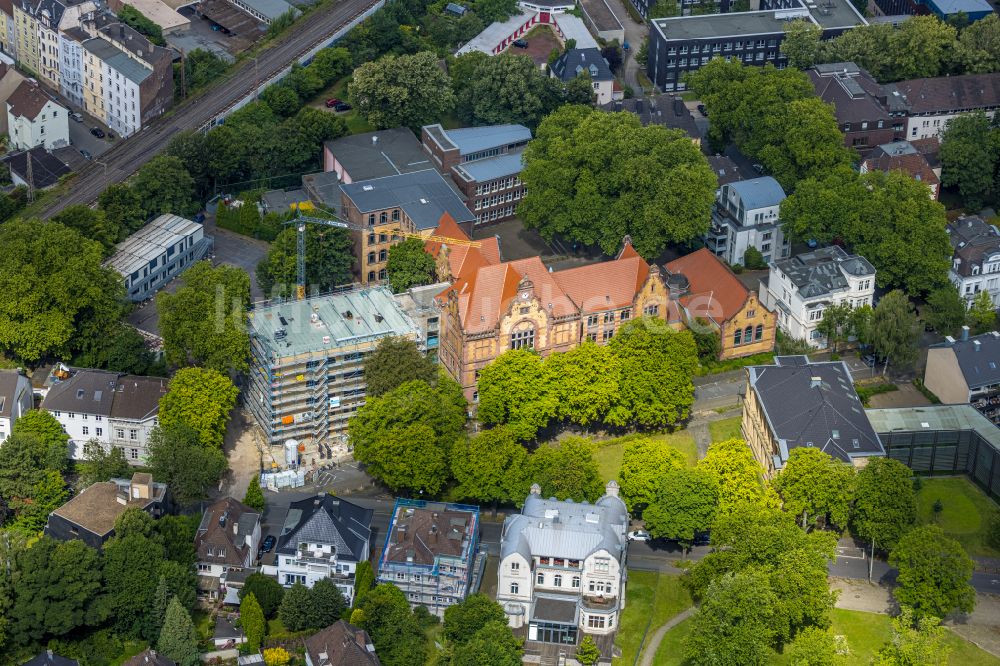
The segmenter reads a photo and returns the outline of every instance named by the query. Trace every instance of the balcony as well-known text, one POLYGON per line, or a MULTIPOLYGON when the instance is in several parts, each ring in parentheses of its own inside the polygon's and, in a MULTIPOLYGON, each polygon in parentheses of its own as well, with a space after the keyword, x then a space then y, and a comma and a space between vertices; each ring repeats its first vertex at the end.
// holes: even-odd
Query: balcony
POLYGON ((581 604, 583 608, 590 611, 605 612, 610 612, 615 610, 618 605, 617 597, 611 596, 605 596, 583 595, 581 598, 581 604))

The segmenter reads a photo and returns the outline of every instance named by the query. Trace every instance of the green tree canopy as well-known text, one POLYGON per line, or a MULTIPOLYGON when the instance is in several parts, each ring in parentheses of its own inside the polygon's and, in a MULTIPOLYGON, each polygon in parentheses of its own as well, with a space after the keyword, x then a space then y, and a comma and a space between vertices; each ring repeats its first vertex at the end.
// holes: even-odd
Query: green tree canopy
POLYGON ((429 284, 435 281, 435 260, 424 248, 424 240, 417 238, 408 238, 390 247, 386 267, 390 287, 394 293, 401 293, 412 287, 429 284))
POLYGON ((457 497, 472 499, 484 503, 489 502, 518 503, 523 501, 525 493, 525 474, 528 457, 527 451, 512 431, 504 425, 496 428, 482 431, 473 437, 459 441, 453 447, 451 453, 451 470, 458 484, 454 492, 457 497))
POLYGON ((653 503, 658 494, 661 481, 670 471, 683 468, 686 463, 684 456, 675 448, 663 440, 646 437, 635 437, 624 442, 622 464, 619 475, 620 496, 632 514, 642 514, 645 508, 653 503))
POLYGON ((427 646, 424 632, 415 619, 404 593, 392 584, 382 583, 366 594, 360 608, 364 619, 363 626, 369 632, 380 660, 384 666, 408 666, 425 662, 427 658, 427 646))
POLYGON ((898 568, 897 586, 894 591, 894 595, 901 605, 912 608, 917 617, 928 616, 943 618, 956 611, 969 614, 975 605, 976 593, 970 582, 974 567, 973 562, 959 543, 946 535, 940 527, 935 525, 924 525, 913 529, 901 538, 890 554, 889 562, 898 568))
POLYGON ((164 623, 157 644, 157 649, 160 653, 176 662, 180 666, 195 666, 200 663, 197 634, 189 613, 175 597, 170 601, 166 611, 164 623))
POLYGON ((131 181, 131 187, 138 197, 146 216, 154 216, 162 214, 174 214, 184 216, 194 214, 200 207, 200 203, 195 200, 195 182, 179 158, 169 155, 158 155, 141 167, 131 181))
POLYGON ((890 551, 916 521, 916 507, 912 481, 912 471, 900 462, 889 458, 874 458, 857 473, 855 485, 855 501, 851 521, 852 532, 865 539, 876 542, 880 548, 890 551))
POLYGON ((872 661, 873 666, 907 666, 919 664, 933 666, 942 666, 948 663, 948 658, 951 648, 948 643, 946 629, 941 626, 938 618, 925 616, 918 619, 910 608, 903 607, 898 616, 891 619, 891 637, 872 661))
POLYGON ((242 628, 246 636, 249 649, 255 651, 260 649, 266 630, 266 623, 263 611, 253 592, 241 596, 240 607, 240 619, 242 628))
POLYGON ((771 653, 770 646, 775 634, 772 621, 777 600, 766 576, 761 572, 751 571, 725 574, 709 585, 702 604, 692 619, 692 630, 684 644, 685 656, 690 663, 700 666, 728 666, 732 664, 765 664, 771 653))
POLYGON ((968 316, 969 321, 975 333, 979 334, 994 330, 996 329, 997 309, 993 302, 992 296, 989 290, 981 290, 973 299, 969 307, 968 316))
POLYGON ((962 29, 959 35, 955 56, 966 73, 989 73, 1000 71, 1000 16, 992 13, 982 19, 978 20, 962 29))
POLYGON ((155 638, 152 611, 158 576, 149 575, 137 576, 136 571, 156 572, 163 557, 163 546, 138 532, 126 536, 113 538, 103 546, 103 566, 104 582, 116 630, 122 635, 136 638, 142 636, 148 640, 155 638))
POLYGON ((715 516, 717 504, 717 485, 714 477, 704 470, 675 467, 667 470, 658 481, 654 496, 643 512, 645 526, 653 538, 663 538, 677 541, 688 546, 692 544, 696 535, 709 529, 715 516))
POLYGON ((480 371, 477 385, 479 396, 478 418, 486 425, 504 424, 522 440, 533 440, 540 429, 545 427, 556 412, 555 397, 550 390, 551 386, 547 380, 542 358, 530 349, 513 349, 505 352, 480 371))
POLYGON ((844 663, 844 659, 838 655, 836 643, 833 636, 829 631, 816 627, 808 627, 802 631, 788 647, 786 651, 792 666, 838 666, 844 663))
POLYGON ((128 536, 135 534, 145 537, 149 537, 153 532, 154 520, 148 513, 138 506, 134 506, 128 508, 114 520, 114 536, 119 539, 123 539, 128 536))
POLYGON ((552 388, 551 394, 555 401, 556 417, 586 427, 605 420, 620 401, 620 373, 617 360, 610 347, 585 339, 583 343, 568 352, 551 354, 544 362, 546 375, 545 383, 552 388))
POLYGON ((789 22, 785 29, 785 37, 780 44, 780 51, 787 58, 789 66, 802 70, 808 69, 814 65, 820 48, 822 29, 817 25, 802 18, 789 22))
POLYGON ((312 599, 308 589, 302 583, 296 583, 285 591, 278 609, 278 616, 285 627, 292 631, 299 631, 309 628, 309 624, 314 612, 312 608, 312 599))
POLYGON ((402 337, 391 336, 380 339, 375 351, 365 357, 364 367, 367 398, 379 397, 409 381, 420 380, 432 385, 436 382, 438 375, 437 365, 427 355, 420 352, 415 342, 402 337))
POLYGON ((457 57, 451 69, 452 85, 457 101, 457 111, 462 120, 471 125, 483 125, 513 123, 522 124, 534 128, 548 114, 561 104, 565 89, 559 80, 548 76, 536 66, 530 57, 509 52, 505 52, 497 56, 483 58, 476 54, 468 54, 457 57))
POLYGON ((594 456, 596 448, 591 441, 580 437, 568 437, 561 440, 555 445, 540 446, 530 457, 528 464, 527 482, 540 485, 542 497, 555 497, 560 500, 569 499, 594 502, 604 494, 606 480, 600 479, 600 472, 594 456))
POLYGON ((363 63, 354 72, 353 78, 348 87, 348 93, 358 109, 359 113, 367 118, 370 124, 379 129, 391 128, 402 125, 414 128, 437 121, 453 108, 454 100, 448 76, 438 67, 436 54, 427 51, 409 55, 388 55, 378 60, 363 63))
POLYGON ((126 236, 136 231, 142 227, 147 219, 139 194, 126 183, 115 183, 110 185, 98 196, 98 207, 104 213, 105 223, 109 228, 120 229, 122 234, 126 236))
MULTIPOLYGON (((353 280, 351 271, 354 259, 350 233, 346 229, 326 227, 314 224, 306 224, 306 288, 308 293, 326 293, 338 286, 348 284, 353 280)), ((297 229, 293 226, 289 226, 279 233, 269 248, 267 256, 258 264, 256 274, 258 284, 263 292, 273 297, 287 298, 294 294, 297 281, 297 229)))
POLYGON ((251 479, 243 501, 245 505, 259 512, 263 512, 265 505, 265 500, 263 492, 260 486, 259 477, 255 475, 251 479))
POLYGON ((764 498, 764 488, 761 476, 761 469, 749 448, 742 439, 734 438, 711 444, 705 457, 699 461, 697 467, 706 472, 713 478, 718 490, 719 512, 724 513, 730 512, 741 503, 760 503, 764 498))
POLYGON ((522 662, 521 641, 515 637, 505 620, 495 620, 488 623, 467 641, 455 647, 452 659, 453 666, 519 666, 522 662))
POLYGON ((644 128, 633 113, 600 113, 589 107, 567 105, 555 111, 543 120, 524 154, 525 166, 521 176, 529 191, 518 210, 528 228, 535 228, 549 241, 557 234, 587 245, 599 245, 607 255, 618 251, 626 234, 630 236, 638 253, 647 258, 656 256, 670 243, 684 243, 707 232, 717 181, 704 156, 683 132, 652 125, 644 128))
POLYGON ((942 335, 954 335, 965 322, 967 317, 967 307, 965 302, 954 285, 949 283, 931 292, 927 298, 927 306, 923 312, 925 322, 942 335))
POLYGON ((167 428, 180 425, 190 427, 197 432, 200 443, 207 448, 221 449, 230 413, 235 405, 238 390, 228 377, 214 370, 199 368, 183 368, 176 373, 169 383, 167 393, 161 398, 159 408, 159 422, 162 427, 167 428))
POLYGON ((783 470, 774 480, 773 485, 781 496, 784 509, 799 518, 804 530, 809 524, 828 517, 833 524, 847 527, 855 471, 853 466, 834 459, 828 454, 816 448, 798 447, 791 452, 783 470))
POLYGON ((156 427, 150 434, 148 446, 148 465, 156 479, 167 484, 178 501, 184 504, 204 499, 210 488, 216 485, 229 466, 221 449, 205 447, 199 440, 197 431, 186 424, 156 427))
POLYGON ((995 175, 1000 156, 1000 130, 991 125, 991 120, 982 110, 971 113, 958 115, 948 121, 941 137, 940 157, 942 170, 941 177, 943 187, 957 187, 967 208, 971 210, 978 210, 989 200, 995 189, 995 175))
POLYGON ((279 607, 284 594, 284 588, 273 577, 258 573, 248 576, 238 594, 241 600, 249 593, 253 593, 266 618, 273 618, 279 607))
POLYGON ((506 623, 506 617, 503 608, 495 601, 483 594, 478 593, 470 595, 459 603, 445 609, 444 620, 444 637, 455 643, 465 643, 490 622, 501 622, 506 623))
POLYGON ((921 328, 913 307, 903 292, 899 290, 894 290, 882 297, 872 314, 869 334, 871 342, 878 356, 888 359, 889 363, 904 367, 912 365, 917 359, 921 328))

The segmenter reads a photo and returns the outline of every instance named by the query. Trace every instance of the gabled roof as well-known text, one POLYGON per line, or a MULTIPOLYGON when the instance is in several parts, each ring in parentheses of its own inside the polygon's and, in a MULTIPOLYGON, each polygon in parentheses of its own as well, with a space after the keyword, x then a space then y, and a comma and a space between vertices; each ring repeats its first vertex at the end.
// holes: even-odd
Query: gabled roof
POLYGON ((367 632, 340 619, 332 625, 305 639, 305 648, 313 666, 381 666, 375 651, 373 643, 367 632))
POLYGON ((14 408, 21 394, 17 391, 19 385, 30 394, 31 390, 30 383, 19 371, 4 369, 0 371, 0 418, 10 418, 13 414, 14 408))
POLYGON ((317 543, 336 546, 338 558, 359 561, 367 560, 373 511, 331 495, 318 495, 291 504, 276 549, 278 553, 295 554, 299 543, 317 543))
POLYGON ((953 270, 959 275, 966 277, 973 275, 972 269, 975 265, 981 270, 984 259, 1000 253, 1000 229, 985 222, 979 216, 965 216, 946 224, 946 230, 953 248, 953 257, 958 260, 957 265, 953 266, 953 270))
POLYGON ((673 129, 680 129, 694 139, 700 139, 701 135, 694 118, 682 99, 678 96, 668 94, 652 95, 645 97, 638 97, 613 101, 598 107, 601 111, 610 112, 629 112, 637 116, 643 126, 658 125, 673 129))
POLYGON ((247 564, 247 556, 252 545, 250 539, 261 518, 260 514, 238 501, 230 497, 224 497, 206 508, 195 537, 195 547, 199 561, 214 564, 240 566, 247 564))
POLYGON ((42 146, 37 146, 29 150, 11 153, 3 157, 2 161, 7 164, 11 171, 25 182, 29 182, 28 169, 28 160, 30 155, 32 173, 30 178, 35 189, 43 189, 56 185, 61 177, 72 172, 71 168, 52 153, 48 151, 42 146))
POLYGON ((880 86, 870 74, 852 62, 820 64, 807 71, 817 96, 825 102, 833 105, 836 118, 840 123, 853 123, 889 119, 889 112, 879 100, 881 93, 880 86))
POLYGON ((883 87, 890 110, 907 112, 914 115, 993 108, 1000 106, 1000 73, 990 73, 913 79, 889 84, 883 87))
POLYGON ((10 113, 15 117, 25 117, 33 121, 37 118, 45 106, 50 102, 55 103, 40 87, 37 83, 24 79, 7 99, 7 103, 10 107, 10 113))
POLYGON ((50 411, 61 411, 110 417, 118 373, 101 370, 81 369, 73 369, 71 375, 63 381, 58 381, 52 385, 41 404, 41 408, 50 411))
POLYGON ((151 649, 147 649, 141 653, 125 661, 121 666, 177 666, 174 661, 151 649))
POLYGON ((968 340, 946 341, 932 346, 936 348, 950 348, 953 352, 959 367, 969 388, 974 389, 1000 383, 1000 333, 995 331, 969 338, 968 340))
POLYGON ((79 666, 79 662, 56 654, 51 650, 45 650, 32 659, 24 663, 22 666, 79 666))
POLYGON ((554 75, 563 81, 568 81, 586 73, 593 81, 608 81, 613 80, 614 76, 607 62, 603 57, 599 49, 595 48, 573 48, 565 51, 553 64, 551 68, 554 75))
POLYGON ((894 142, 877 146, 864 161, 865 167, 869 170, 879 170, 884 172, 897 171, 903 171, 916 180, 926 183, 930 188, 940 184, 940 180, 931 167, 924 155, 913 145, 906 141, 894 142))
POLYGON ((721 325, 742 310, 749 296, 749 291, 723 262, 710 251, 703 248, 669 263, 664 267, 672 275, 682 274, 688 283, 688 293, 680 297, 680 303, 689 310, 690 316, 710 319, 721 325), (690 309, 696 304, 698 309, 690 309))
POLYGON ((770 176, 756 178, 729 183, 728 187, 737 192, 746 211, 778 205, 786 198, 786 194, 778 182, 770 176))
POLYGON ((435 563, 439 557, 467 557, 478 527, 478 519, 475 511, 459 508, 453 505, 429 506, 413 506, 397 503, 390 525, 383 554, 383 561, 427 565, 435 563))

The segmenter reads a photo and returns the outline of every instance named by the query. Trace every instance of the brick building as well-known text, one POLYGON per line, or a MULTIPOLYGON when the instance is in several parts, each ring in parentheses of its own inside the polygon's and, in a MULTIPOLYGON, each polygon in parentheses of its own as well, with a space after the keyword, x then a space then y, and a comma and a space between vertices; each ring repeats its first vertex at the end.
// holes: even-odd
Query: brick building
POLYGON ((903 121, 892 117, 880 98, 882 94, 881 87, 867 71, 850 62, 817 65, 807 72, 818 97, 833 107, 838 124, 844 135, 845 145, 863 153, 877 146, 902 138, 904 131, 903 121))

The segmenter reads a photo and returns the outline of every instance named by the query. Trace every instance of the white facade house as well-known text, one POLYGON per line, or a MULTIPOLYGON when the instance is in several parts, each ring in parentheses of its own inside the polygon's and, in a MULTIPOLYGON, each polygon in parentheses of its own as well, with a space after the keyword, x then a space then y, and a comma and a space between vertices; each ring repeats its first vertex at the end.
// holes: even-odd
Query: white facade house
POLYGON ((12 431, 14 424, 18 418, 33 407, 33 395, 30 381, 22 372, 15 370, 0 370, 0 445, 2 445, 12 431))
POLYGON ((592 504, 541 498, 538 484, 533 485, 520 514, 505 519, 501 541, 497 599, 507 615, 509 625, 515 628, 527 626, 528 641, 574 645, 582 639, 581 632, 601 635, 612 634, 617 628, 625 596, 626 532, 629 519, 626 506, 619 497, 617 482, 607 483, 606 494, 592 504))
POLYGON ((980 110, 991 118, 1000 106, 1000 73, 987 73, 912 79, 883 85, 884 102, 892 115, 906 115, 905 139, 910 141, 928 138, 939 138, 951 119, 961 114, 980 110))
POLYGON ((24 80, 14 91, 6 102, 7 121, 11 147, 16 150, 25 150, 40 146, 49 150, 69 145, 69 112, 46 94, 35 81, 24 80))
POLYGON ((600 49, 593 47, 589 48, 575 48, 566 50, 552 65, 550 69, 552 76, 566 82, 581 75, 590 79, 596 105, 604 105, 623 98, 623 92, 615 90, 615 78, 607 62, 602 55, 600 49))
POLYGON ((713 209, 710 229, 705 238, 707 248, 729 264, 744 264, 746 249, 753 247, 760 251, 766 263, 788 257, 790 253, 790 244, 781 231, 779 215, 780 204, 787 197, 779 184, 773 177, 767 176, 724 184, 717 192, 717 199, 713 209))
POLYGON ((78 460, 84 458, 84 445, 94 439, 107 449, 113 446, 122 449, 130 464, 139 465, 145 463, 150 433, 158 423, 159 401, 167 391, 167 380, 163 378, 135 376, 101 370, 69 368, 59 363, 46 381, 48 388, 40 408, 51 413, 69 436, 70 457, 78 460))
POLYGON ((988 291, 995 307, 1000 307, 1000 230, 976 216, 966 216, 949 223, 946 227, 953 249, 953 257, 949 277, 963 298, 970 304, 981 291, 988 291))
POLYGON ((59 33, 59 87, 61 94, 80 107, 84 106, 84 91, 85 81, 83 68, 84 64, 85 50, 83 46, 86 36, 76 29, 72 31, 59 33))
POLYGON ((152 75, 153 71, 137 61, 120 52, 102 62, 102 74, 104 78, 103 92, 108 127, 126 138, 142 127, 142 107, 140 86, 145 79, 152 75))
POLYGON ((371 523, 373 511, 328 494, 291 503, 283 529, 278 539, 274 566, 264 566, 264 572, 277 576, 278 582, 287 587, 299 582, 310 588, 321 578, 331 578, 344 595, 349 605, 353 605, 355 576, 358 563, 369 560, 370 551, 371 523))
POLYGON ((848 255, 840 246, 830 246, 799 255, 783 261, 771 262, 768 278, 760 282, 760 299, 766 308, 777 312, 779 326, 791 337, 807 341, 812 347, 825 348, 828 340, 817 329, 827 306, 846 304, 853 308, 873 304, 875 285, 875 268, 864 258, 858 255, 848 255))

